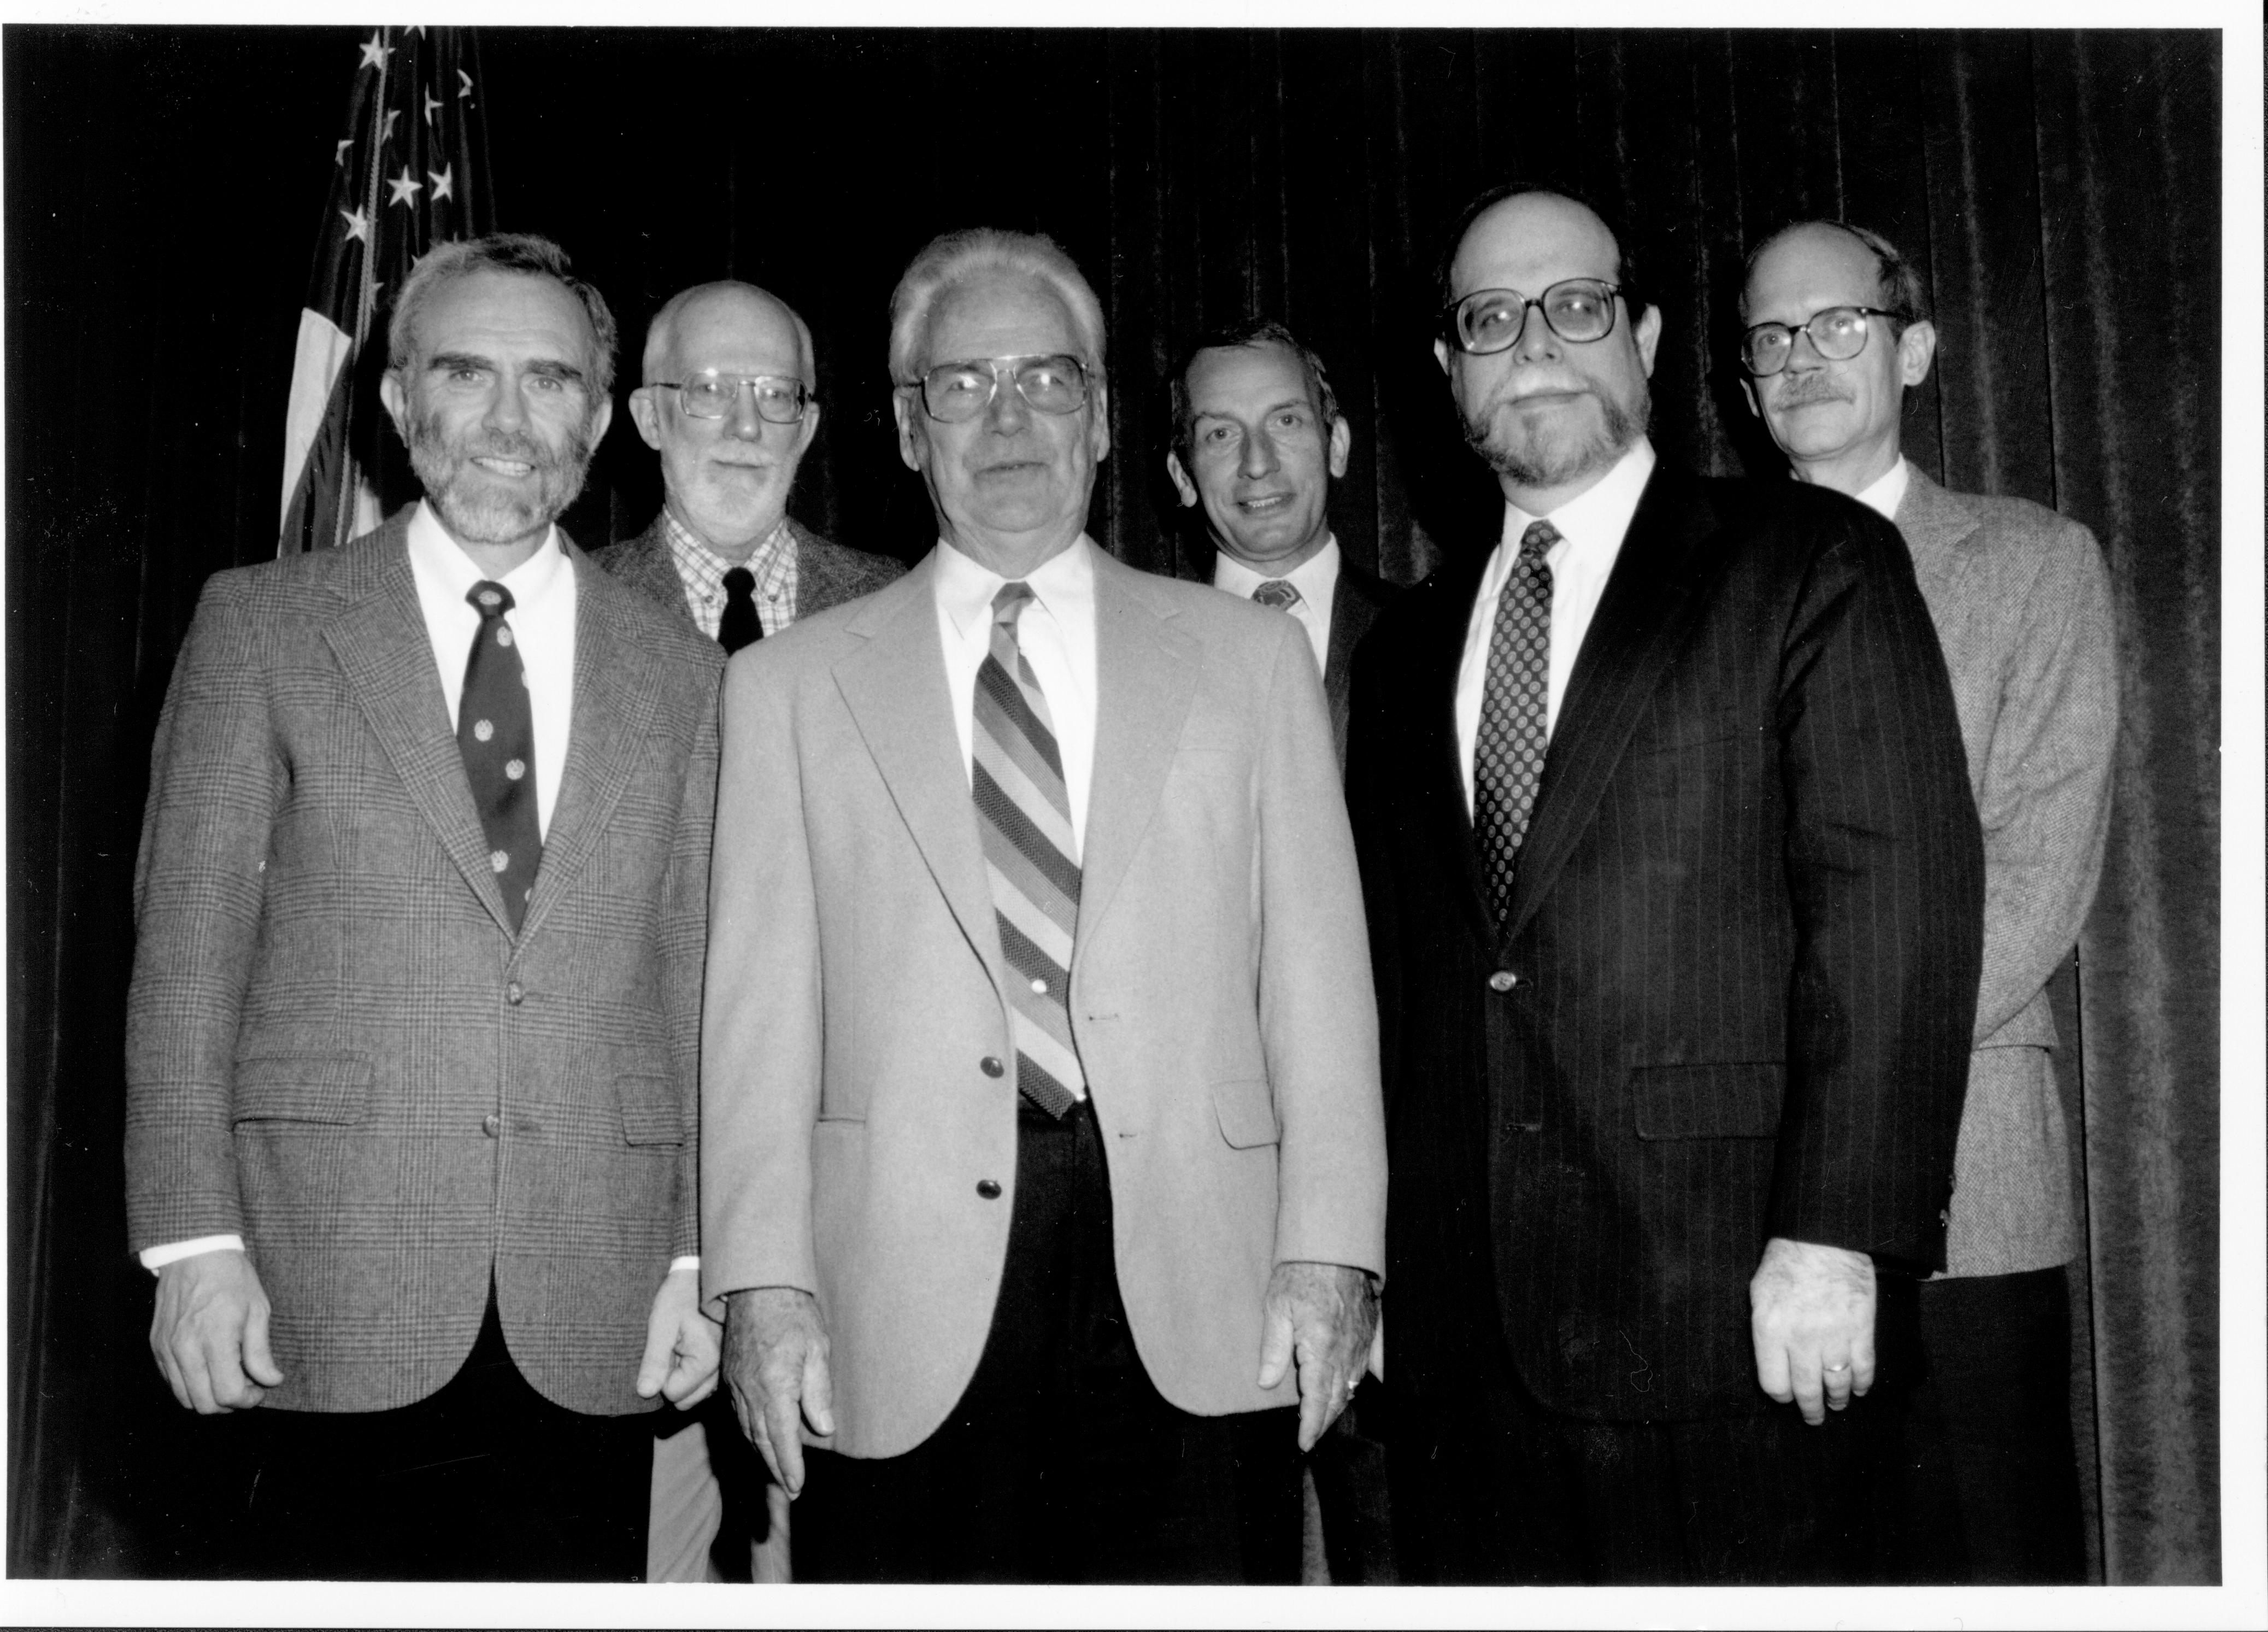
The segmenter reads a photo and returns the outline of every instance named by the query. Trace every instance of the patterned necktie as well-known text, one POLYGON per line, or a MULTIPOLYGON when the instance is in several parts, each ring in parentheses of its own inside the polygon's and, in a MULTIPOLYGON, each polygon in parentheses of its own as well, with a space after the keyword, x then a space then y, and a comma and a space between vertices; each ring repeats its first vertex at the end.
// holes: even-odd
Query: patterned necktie
POLYGON ((1027 583, 1011 581, 995 595, 989 652, 977 676, 973 712, 972 786, 1004 954, 1008 967, 1017 1088, 1039 1108, 1059 1119, 1083 1096, 1084 1078, 1071 1033, 1066 996, 1081 884, 1070 804, 1051 718, 1036 676, 1020 649, 1017 627, 1024 606, 1035 598, 1027 583))
POLYGON ((1525 529, 1516 562, 1499 597, 1490 646, 1476 751, 1475 834, 1487 880, 1492 910, 1499 927, 1506 920, 1513 895, 1518 853, 1526 836, 1546 751, 1551 584, 1546 553, 1562 536, 1550 522, 1538 520, 1525 529))
POLYGON ((718 640, 728 655, 762 638, 761 622, 753 597, 754 576, 745 565, 727 569, 721 580, 726 597, 719 624, 718 640))
POLYGON ((468 661, 459 713, 458 740, 470 789, 490 849, 490 859, 514 932, 520 928, 541 853, 534 780, 532 714, 524 668, 512 631, 504 617, 515 604, 510 591, 499 584, 483 580, 466 597, 482 618, 468 661))
POLYGON ((1288 612, 1301 598, 1300 590, 1285 579, 1269 579, 1254 587, 1250 598, 1256 602, 1288 612))

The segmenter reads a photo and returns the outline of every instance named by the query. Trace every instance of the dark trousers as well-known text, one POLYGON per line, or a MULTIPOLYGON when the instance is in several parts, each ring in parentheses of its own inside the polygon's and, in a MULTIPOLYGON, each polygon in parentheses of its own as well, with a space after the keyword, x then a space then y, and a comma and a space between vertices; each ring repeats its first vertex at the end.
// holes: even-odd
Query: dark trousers
POLYGON ((1905 1422, 1902 1472, 1908 1481, 1918 1524, 1919 1561, 1913 1579, 1930 1584, 2037 1584, 2080 1583, 2085 1572, 2080 1496, 2070 1416, 2069 1305, 2066 1271, 2057 1268, 2006 1275, 1931 1281, 1919 1286, 1921 1339, 1930 1368, 1905 1422))
POLYGON ((255 1477, 247 1518, 246 1550, 254 1574, 279 1578, 414 1580, 642 1581, 654 1426, 649 1416, 598 1417, 569 1411, 543 1399, 518 1373, 504 1346, 492 1291, 477 1341, 460 1371, 436 1394, 407 1407, 366 1414, 254 1410, 240 1419, 254 1440, 255 1477))
POLYGON ((1587 1422, 1543 1410, 1520 1384, 1508 1363, 1453 1398, 1420 1399, 1400 1390, 1390 1458, 1393 1516, 1403 1581, 1462 1584, 1786 1584, 1864 1581, 1880 1575, 1900 1400, 1878 1390, 1813 1429, 1789 1406, 1752 1414, 1674 1422, 1587 1422))
POLYGON ((1295 1412, 1287 1408, 1211 1418, 1184 1414, 1157 1394, 1133 1346, 1114 1271, 1110 1198, 1101 1140, 1090 1108, 1081 1104, 1059 1122, 1026 1107, 1020 1115, 1017 1183, 1003 1279, 985 1348, 968 1389, 945 1423, 922 1445, 893 1458, 859 1458, 809 1451, 806 1484, 793 1510, 794 1566, 798 1582, 1292 1583, 1298 1579, 1300 1510, 1295 1412))

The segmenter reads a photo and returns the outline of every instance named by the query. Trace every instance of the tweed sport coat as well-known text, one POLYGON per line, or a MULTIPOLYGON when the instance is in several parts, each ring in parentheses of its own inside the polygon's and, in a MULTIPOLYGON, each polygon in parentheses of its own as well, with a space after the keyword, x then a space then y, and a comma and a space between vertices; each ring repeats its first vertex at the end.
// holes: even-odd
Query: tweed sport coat
POLYGON ((1597 1420, 1672 1420, 1764 1409, 1749 1333, 1749 1280, 1770 1237, 1837 1245, 1925 1269, 1940 1262, 1976 992, 1983 892, 1981 853, 1950 688, 1906 552, 1889 524, 1844 497, 1789 483, 1702 482, 1662 464, 1649 479, 1580 650, 1550 742, 1506 924, 1490 912, 1464 794, 1453 713, 1456 677, 1485 551, 1448 565, 1387 609, 1358 655, 1348 782, 1377 969, 1391 1156, 1388 1356, 1395 1385, 1447 1414, 1508 1361, 1535 1399, 1556 1413, 1597 1420))
MULTIPOLYGON (((834 543, 785 517, 797 552, 798 586, 793 617, 799 619, 876 590, 904 573, 904 566, 894 558, 857 550, 834 543)), ((592 552, 597 565, 621 580, 637 587, 698 630, 671 552, 663 515, 659 513, 643 533, 592 552)))
POLYGON ((1895 519, 1906 541, 1948 668, 1984 842, 1985 897, 1983 967, 1948 1237, 1948 1270, 1954 1274, 2007 1274, 2065 1264, 2080 1246, 2067 1126, 2048 1050, 2058 1041, 2044 986, 2076 940, 2094 897, 2106 845, 2117 717, 2116 631, 2102 554, 2088 528, 2027 500, 1950 493, 1909 463, 1909 485, 1895 519))
POLYGON ((136 1250, 211 1233, 241 1233, 271 1302, 278 1408, 370 1411, 412 1403, 444 1385, 472 1348, 493 1280, 504 1333, 522 1375, 557 1405, 606 1415, 652 1408, 632 1392, 652 1297, 673 1257, 696 1251, 696 1052, 721 654, 566 545, 578 594, 570 749, 522 930, 512 932, 453 732, 406 551, 407 510, 347 546, 217 574, 208 583, 166 695, 137 868, 137 949, 129 1006, 126 1157, 130 1244, 136 1250))
MULTIPOLYGON (((814 1292, 830 1334, 837 1450, 869 1458, 902 1453, 932 1434, 965 1391, 992 1324, 1015 1200, 1017 1111, 1011 1048, 998 924, 949 699, 933 595, 934 554, 895 585, 742 650, 728 671, 703 1058, 703 1285, 709 1296, 777 1284, 814 1292)), ((1161 1395, 1187 1412, 1213 1415, 1294 1402, 1294 1384, 1256 1387, 1263 1295, 1275 1264, 1298 1259, 1381 1269, 1386 1193, 1375 1025, 1356 868, 1313 653, 1298 622, 1206 587, 1137 572, 1094 551, 1098 720, 1069 999, 1072 1030, 1108 1149, 1119 1285, 1141 1361, 1161 1395)))

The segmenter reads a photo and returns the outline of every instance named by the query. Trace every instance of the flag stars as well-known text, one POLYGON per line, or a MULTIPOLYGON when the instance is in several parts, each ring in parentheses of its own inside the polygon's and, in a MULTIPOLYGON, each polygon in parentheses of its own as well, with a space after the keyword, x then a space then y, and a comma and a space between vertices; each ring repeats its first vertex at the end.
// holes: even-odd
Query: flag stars
POLYGON ((368 245, 370 241, 369 229, 370 224, 368 218, 359 209, 350 211, 343 210, 340 211, 346 223, 347 237, 351 240, 358 240, 368 245))
POLYGON ((400 175, 389 181, 387 184, 392 192, 389 203, 406 206, 414 205, 416 195, 423 189, 424 184, 415 180, 409 167, 405 165, 400 175))
POLYGON ((472 96, 474 89, 474 81, 468 73, 460 69, 457 70, 461 87, 458 93, 458 100, 468 100, 472 96))
POLYGON ((361 61, 357 68, 377 67, 383 73, 387 59, 392 53, 392 48, 386 46, 382 31, 374 32, 370 41, 361 47, 361 61))
POLYGON ((431 186, 431 202, 437 203, 442 200, 453 198, 453 166, 450 165, 437 174, 429 171, 428 177, 431 186))
POLYGON ((431 94, 430 89, 423 100, 423 105, 425 122, 431 127, 433 122, 434 114, 444 104, 431 94))
POLYGON ((380 137, 381 144, 391 138, 394 125, 400 115, 400 110, 390 108, 385 111, 383 126, 380 137))
POLYGON ((342 166, 345 156, 353 144, 353 137, 342 138, 335 145, 335 166, 342 166))

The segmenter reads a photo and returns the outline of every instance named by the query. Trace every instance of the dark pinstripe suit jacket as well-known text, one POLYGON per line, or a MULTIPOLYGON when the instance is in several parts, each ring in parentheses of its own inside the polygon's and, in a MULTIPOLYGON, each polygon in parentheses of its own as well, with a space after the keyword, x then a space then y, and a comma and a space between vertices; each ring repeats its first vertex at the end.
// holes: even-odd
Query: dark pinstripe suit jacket
POLYGON ((370 1411, 412 1403, 445 1385, 473 1347, 493 1276, 503 1329, 520 1372, 554 1402, 590 1414, 651 1409, 632 1391, 652 1300, 672 1257, 696 1251, 696 1061, 721 653, 567 548, 578 587, 571 745, 523 928, 512 932, 451 726, 407 555, 406 513, 345 547, 216 575, 208 584, 171 683, 158 735, 137 874, 137 949, 129 1008, 126 1159, 131 1247, 239 1232, 271 1300, 276 1407, 370 1411))
POLYGON ((1346 561, 1343 557, 1333 595, 1323 679, 1336 749, 1343 772, 1345 764, 1351 704, 1353 658, 1356 647, 1401 587, 1346 561))
POLYGON ((1647 486, 1580 652, 1550 746, 1506 926, 1490 921, 1461 781, 1452 713, 1455 677, 1482 559, 1449 566, 1389 607, 1358 657, 1349 781, 1380 988, 1391 1158, 1388 1328, 1395 1386, 1447 1400, 1510 1361, 1539 1401, 1589 1419, 1667 1419, 1758 1409, 1746 1284, 1771 1236, 1859 1249, 1919 1266, 1940 1264, 1981 944, 1982 851, 1946 671, 1903 543, 1881 519, 1822 489, 1700 481, 1660 466, 1647 486))

